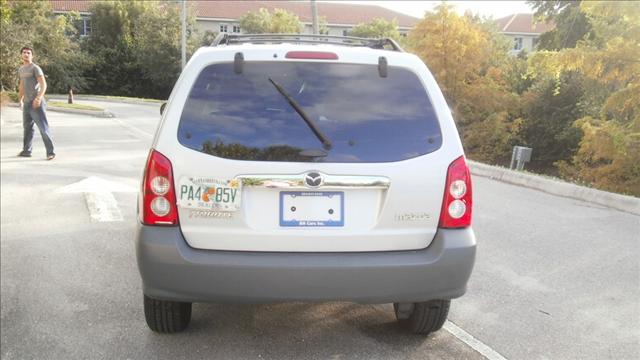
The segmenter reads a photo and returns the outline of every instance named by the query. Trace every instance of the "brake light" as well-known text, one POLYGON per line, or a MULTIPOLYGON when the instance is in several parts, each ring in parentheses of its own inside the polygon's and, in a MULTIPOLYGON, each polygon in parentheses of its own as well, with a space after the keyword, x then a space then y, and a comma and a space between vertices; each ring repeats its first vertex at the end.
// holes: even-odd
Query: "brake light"
POLYGON ((329 52, 305 51, 291 51, 286 53, 285 57, 289 59, 308 59, 329 60, 338 60, 337 54, 329 52))
POLYGON ((448 168, 446 184, 439 224, 440 228, 463 228, 471 225, 472 215, 472 186, 469 168, 463 155, 452 162, 448 168))
POLYGON ((177 211, 175 190, 173 178, 171 162, 159 152, 152 150, 148 156, 142 188, 142 222, 147 225, 177 225, 179 221, 177 211))

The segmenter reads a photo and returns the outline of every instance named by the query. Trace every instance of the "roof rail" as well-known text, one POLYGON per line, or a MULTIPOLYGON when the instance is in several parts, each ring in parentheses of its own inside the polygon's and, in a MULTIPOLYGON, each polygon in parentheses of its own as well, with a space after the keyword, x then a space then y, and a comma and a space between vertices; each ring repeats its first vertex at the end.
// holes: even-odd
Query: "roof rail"
POLYGON ((212 42, 211 46, 215 46, 248 43, 259 44, 282 43, 329 44, 347 46, 362 46, 377 49, 383 49, 395 51, 404 52, 397 42, 390 38, 366 38, 342 36, 303 34, 236 34, 220 33, 212 42))

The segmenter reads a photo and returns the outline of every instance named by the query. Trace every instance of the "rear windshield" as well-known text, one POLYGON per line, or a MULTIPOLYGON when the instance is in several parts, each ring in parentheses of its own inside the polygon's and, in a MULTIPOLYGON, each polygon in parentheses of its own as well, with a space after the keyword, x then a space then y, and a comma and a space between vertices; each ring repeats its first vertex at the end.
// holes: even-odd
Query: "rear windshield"
POLYGON ((424 88, 416 74, 404 68, 389 67, 387 77, 380 77, 377 65, 343 64, 298 62, 244 62, 242 74, 235 73, 233 63, 211 64, 201 72, 190 93, 181 116, 178 132, 179 142, 188 148, 223 158, 243 160, 299 162, 391 162, 417 157, 437 150, 442 142, 440 127, 434 109, 424 88))

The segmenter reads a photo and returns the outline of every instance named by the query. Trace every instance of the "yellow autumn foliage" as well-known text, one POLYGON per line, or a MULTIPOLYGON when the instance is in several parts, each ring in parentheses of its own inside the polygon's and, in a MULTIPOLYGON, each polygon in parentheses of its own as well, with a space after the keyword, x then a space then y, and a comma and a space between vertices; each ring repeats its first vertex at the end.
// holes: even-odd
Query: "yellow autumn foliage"
POLYGON ((423 19, 417 23, 408 35, 408 41, 411 51, 420 57, 428 66, 438 81, 448 101, 455 103, 458 99, 463 86, 478 79, 483 69, 487 67, 493 50, 489 36, 480 26, 467 17, 457 15, 452 5, 442 4, 435 8, 433 12, 426 13, 423 19))
POLYGON ((590 1, 581 3, 581 9, 591 21, 596 36, 591 39, 584 39, 578 42, 575 48, 563 49, 559 51, 543 51, 533 54, 529 60, 531 75, 536 76, 546 73, 554 74, 558 77, 564 72, 573 71, 581 74, 610 93, 602 105, 599 118, 588 117, 577 119, 574 125, 582 130, 583 136, 577 151, 570 161, 562 161, 557 164, 562 175, 587 183, 602 189, 640 196, 640 2, 632 1, 590 1))
POLYGON ((504 162, 510 155, 520 123, 512 114, 517 106, 517 97, 509 91, 503 68, 510 60, 507 54, 507 43, 502 37, 490 32, 487 26, 469 15, 459 16, 452 6, 444 3, 435 8, 433 12, 427 12, 422 20, 416 24, 406 39, 410 49, 424 61, 438 82, 452 110, 463 140, 468 156, 477 160, 495 163, 504 162))

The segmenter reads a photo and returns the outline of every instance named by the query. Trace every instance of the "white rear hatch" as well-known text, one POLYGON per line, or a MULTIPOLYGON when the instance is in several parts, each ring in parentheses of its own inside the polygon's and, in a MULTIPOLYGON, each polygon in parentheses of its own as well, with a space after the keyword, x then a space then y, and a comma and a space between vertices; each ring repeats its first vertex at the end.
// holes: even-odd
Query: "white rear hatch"
POLYGON ((294 46, 285 44, 229 46, 201 50, 195 54, 176 85, 153 146, 172 162, 181 231, 191 247, 203 249, 249 251, 342 252, 420 249, 429 245, 437 230, 448 165, 463 152, 445 101, 432 77, 419 59, 406 53, 335 46, 294 46), (294 50, 336 54, 337 60, 287 59, 287 52, 294 50), (386 75, 378 71, 381 56, 388 64, 386 75), (242 54, 243 62, 233 60, 242 54))

